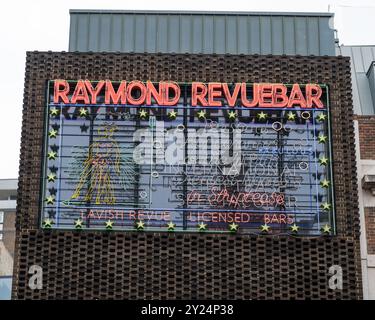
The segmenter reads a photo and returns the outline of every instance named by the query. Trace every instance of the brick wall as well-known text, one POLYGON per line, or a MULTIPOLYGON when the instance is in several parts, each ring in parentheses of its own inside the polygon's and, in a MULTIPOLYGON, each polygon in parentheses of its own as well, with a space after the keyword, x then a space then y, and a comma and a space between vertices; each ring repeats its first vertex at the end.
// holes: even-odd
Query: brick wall
POLYGON ((362 159, 370 159, 375 160, 375 116, 360 116, 356 115, 354 119, 358 120, 359 126, 360 153, 362 159))
POLYGON ((24 299, 80 298, 123 299, 164 298, 210 299, 214 298, 245 299, 362 299, 359 235, 359 224, 351 88, 351 78, 349 57, 330 57, 218 55, 57 53, 32 52, 27 54, 22 133, 19 187, 17 205, 15 269, 13 281, 13 298, 24 299), (329 85, 332 126, 337 236, 327 237, 256 236, 236 234, 169 234, 165 233, 49 231, 39 229, 39 212, 43 126, 47 79, 133 79, 157 81, 161 80, 190 81, 301 83, 325 83, 329 85), (44 271, 42 290, 31 290, 28 286, 28 268, 34 264, 41 265, 44 271), (328 268, 334 264, 343 268, 343 290, 331 290, 328 286, 328 268))
MULTIPOLYGON (((361 160, 375 160, 375 116, 356 116, 355 119, 358 120, 360 153, 361 160)), ((375 207, 364 207, 365 216, 366 232, 368 254, 375 254, 375 207)))
POLYGON ((367 244, 367 248, 368 254, 375 254, 375 207, 365 207, 365 218, 366 230, 367 244))

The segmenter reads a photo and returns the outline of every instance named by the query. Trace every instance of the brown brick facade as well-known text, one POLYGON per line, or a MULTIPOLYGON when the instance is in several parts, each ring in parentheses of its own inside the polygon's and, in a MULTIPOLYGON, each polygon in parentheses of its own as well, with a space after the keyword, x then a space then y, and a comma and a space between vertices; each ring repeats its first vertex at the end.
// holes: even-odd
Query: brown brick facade
POLYGON ((360 153, 362 160, 369 159, 375 160, 375 138, 374 140, 375 134, 375 116, 360 116, 356 115, 354 119, 358 120, 359 126, 360 153))
POLYGON ((366 230, 367 244, 367 248, 368 254, 375 254, 375 207, 365 207, 365 218, 366 230))
POLYGON ((298 57, 276 56, 150 54, 44 53, 27 53, 18 201, 17 206, 17 232, 13 297, 18 299, 35 298, 94 299, 150 298, 201 299, 223 298, 234 299, 358 299, 362 298, 359 238, 359 227, 350 72, 349 58, 340 57, 298 57), (332 123, 337 236, 313 238, 304 237, 232 235, 102 232, 46 231, 39 228, 39 211, 43 130, 43 121, 47 80, 56 78, 73 79, 85 78, 94 80, 103 79, 173 80, 183 82, 197 81, 240 82, 325 83, 329 85, 332 123), (44 269, 43 290, 28 289, 28 268, 35 263, 44 269), (342 266, 344 278, 343 290, 331 290, 328 286, 328 268, 333 264, 342 266))
MULTIPOLYGON (((359 140, 360 154, 361 160, 375 160, 375 116, 362 116, 356 115, 355 118, 358 122, 359 140)), ((366 233, 367 243, 367 248, 368 254, 375 254, 375 207, 364 207, 365 217, 366 233)))

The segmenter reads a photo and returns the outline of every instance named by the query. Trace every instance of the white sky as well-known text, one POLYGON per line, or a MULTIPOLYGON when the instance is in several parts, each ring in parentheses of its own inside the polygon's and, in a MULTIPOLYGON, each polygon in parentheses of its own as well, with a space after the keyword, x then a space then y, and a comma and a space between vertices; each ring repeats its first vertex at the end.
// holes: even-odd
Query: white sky
POLYGON ((45 0, 11 0, 2 2, 0 24, 1 55, 0 62, 0 95, 1 99, 0 114, 0 178, 16 178, 18 174, 22 107, 25 58, 25 51, 39 50, 68 51, 69 21, 69 9, 92 9, 169 10, 239 11, 328 12, 335 12, 335 27, 338 31, 338 36, 341 44, 350 45, 375 45, 375 0, 369 0, 262 0, 231 0, 227 1, 217 0, 147 0, 135 1, 105 0, 63 0, 59 1, 45 0))

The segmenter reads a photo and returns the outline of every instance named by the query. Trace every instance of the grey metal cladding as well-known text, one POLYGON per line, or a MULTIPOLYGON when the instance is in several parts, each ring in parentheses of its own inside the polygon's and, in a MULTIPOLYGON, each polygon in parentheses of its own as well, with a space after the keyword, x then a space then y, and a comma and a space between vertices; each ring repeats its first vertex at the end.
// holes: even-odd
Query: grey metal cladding
POLYGON ((335 55, 334 30, 330 27, 333 14, 321 13, 293 13, 207 12, 176 12, 136 11, 118 11, 70 10, 70 26, 69 51, 76 51, 156 53, 195 53, 240 54, 335 55))
POLYGON ((375 61, 371 62, 370 67, 366 74, 369 82, 370 90, 372 98, 373 105, 374 105, 375 97, 375 61))
POLYGON ((371 89, 371 85, 367 74, 375 58, 375 46, 347 46, 343 45, 338 48, 337 53, 344 56, 349 56, 351 61, 352 87, 354 113, 360 115, 374 115, 375 113, 374 102, 372 98, 371 89))

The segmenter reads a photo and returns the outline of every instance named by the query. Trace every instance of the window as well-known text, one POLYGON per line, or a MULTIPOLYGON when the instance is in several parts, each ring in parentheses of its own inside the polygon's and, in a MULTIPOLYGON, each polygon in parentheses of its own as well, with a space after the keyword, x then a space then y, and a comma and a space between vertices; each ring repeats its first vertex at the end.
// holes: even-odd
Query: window
POLYGON ((10 276, 0 276, 0 300, 10 300, 11 298, 12 279, 12 277, 10 276))

